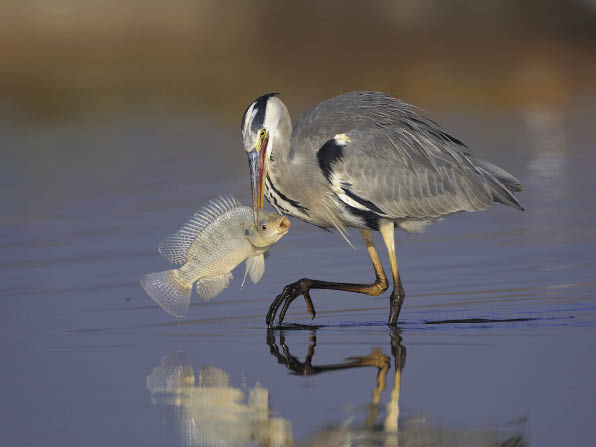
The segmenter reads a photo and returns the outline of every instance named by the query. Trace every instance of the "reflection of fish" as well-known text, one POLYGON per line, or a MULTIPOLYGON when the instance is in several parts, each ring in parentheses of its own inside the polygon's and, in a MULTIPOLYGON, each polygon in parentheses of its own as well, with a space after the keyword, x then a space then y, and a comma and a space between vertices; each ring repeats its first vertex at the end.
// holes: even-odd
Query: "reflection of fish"
POLYGON ((282 418, 271 418, 268 404, 268 390, 257 385, 248 390, 248 395, 240 389, 230 386, 230 379, 224 370, 211 366, 202 367, 198 374, 198 380, 196 386, 194 372, 183 352, 176 352, 163 358, 160 365, 155 368, 146 380, 147 388, 155 398, 154 402, 160 402, 175 406, 181 410, 177 415, 177 422, 184 445, 195 446, 262 446, 279 447, 292 445, 291 427, 290 422, 282 418))
POLYGON ((140 283, 151 298, 167 312, 178 317, 183 316, 188 309, 193 284, 196 280, 196 290, 203 300, 211 299, 227 287, 232 276, 231 271, 242 262, 246 260, 245 279, 248 273, 253 283, 258 282, 264 272, 264 253, 288 231, 290 224, 288 218, 272 213, 260 213, 257 229, 255 225, 252 208, 242 206, 233 198, 221 198, 209 202, 204 206, 179 230, 161 243, 159 251, 165 258, 174 263, 183 265, 177 269, 149 274, 140 279, 140 283))

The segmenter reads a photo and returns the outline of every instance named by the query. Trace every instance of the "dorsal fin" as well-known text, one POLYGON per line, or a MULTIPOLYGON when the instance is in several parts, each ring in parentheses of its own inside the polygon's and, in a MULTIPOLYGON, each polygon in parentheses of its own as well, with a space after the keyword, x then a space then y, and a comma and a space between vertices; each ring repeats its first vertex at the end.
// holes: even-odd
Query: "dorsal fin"
POLYGON ((220 216, 231 210, 242 206, 236 199, 231 197, 221 197, 211 200, 204 205, 175 233, 166 238, 159 246, 158 251, 164 258, 175 264, 184 264, 186 261, 186 256, 191 245, 199 233, 205 229, 208 225, 220 216))

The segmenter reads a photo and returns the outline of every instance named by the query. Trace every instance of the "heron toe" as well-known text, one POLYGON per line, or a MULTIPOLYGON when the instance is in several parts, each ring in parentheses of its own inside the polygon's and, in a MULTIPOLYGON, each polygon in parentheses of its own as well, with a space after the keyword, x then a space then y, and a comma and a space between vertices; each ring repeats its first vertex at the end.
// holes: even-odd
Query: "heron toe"
POLYGON ((311 314, 313 319, 315 318, 316 312, 314 305, 310 296, 309 291, 312 285, 312 281, 306 278, 303 278, 284 287, 282 293, 277 296, 270 307, 266 317, 266 322, 268 327, 272 327, 274 321, 278 310, 282 303, 284 303, 279 315, 279 324, 281 325, 285 317, 285 315, 291 303, 300 295, 304 296, 307 307, 307 311, 311 314))

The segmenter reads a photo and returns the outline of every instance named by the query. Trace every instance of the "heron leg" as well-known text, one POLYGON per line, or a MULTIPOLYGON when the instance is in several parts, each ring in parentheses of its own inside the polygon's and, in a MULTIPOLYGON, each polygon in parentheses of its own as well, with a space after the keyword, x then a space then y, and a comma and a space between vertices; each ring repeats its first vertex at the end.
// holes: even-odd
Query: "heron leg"
POLYGON ((330 282, 304 278, 286 286, 282 292, 275 299, 270 307, 266 317, 266 323, 271 328, 278 310, 283 303, 279 316, 279 325, 283 322, 286 313, 292 301, 299 296, 304 296, 308 311, 314 320, 316 313, 311 297, 309 293, 311 289, 330 289, 361 293, 373 296, 377 296, 387 290, 388 286, 387 278, 384 271, 370 230, 359 230, 362 236, 366 245, 374 268, 376 280, 373 284, 359 284, 330 282))
POLYGON ((387 220, 381 222, 379 226, 379 230, 381 234, 388 251, 394 286, 390 298, 390 312, 388 321, 388 325, 395 326, 402 306, 405 298, 405 293, 400 279, 398 267, 395 250, 394 235, 394 222, 387 220))

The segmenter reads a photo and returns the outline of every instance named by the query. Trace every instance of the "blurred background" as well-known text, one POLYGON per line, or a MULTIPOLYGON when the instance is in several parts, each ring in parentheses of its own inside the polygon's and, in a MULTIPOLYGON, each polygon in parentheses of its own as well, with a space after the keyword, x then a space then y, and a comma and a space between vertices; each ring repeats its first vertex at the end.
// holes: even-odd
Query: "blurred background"
MULTIPOLYGON (((167 267, 155 250, 162 239, 183 224, 200 204, 220 194, 233 194, 244 203, 250 203, 248 169, 238 130, 243 112, 250 101, 267 92, 280 92, 294 120, 313 104, 350 90, 380 90, 417 105, 476 153, 518 176, 527 189, 518 195, 526 213, 496 205, 481 213, 455 215, 419 235, 398 234, 398 257, 407 297, 399 323, 408 357, 399 398, 400 424, 418 420, 416 436, 478 429, 497 434, 512 421, 524 425, 520 445, 590 445, 596 402, 596 298, 595 128, 596 104, 596 0, 247 1, 187 0, 1 0, 0 11, 0 333, 7 385, 0 407, 1 445, 192 445, 193 440, 172 441, 158 405, 151 405, 146 379, 164 355, 184 351, 195 372, 210 364, 229 375, 229 383, 246 391, 260 383, 266 389, 272 414, 291 422, 291 436, 298 444, 322 427, 346 427, 367 417, 375 370, 353 370, 310 377, 290 376, 276 358, 263 322, 266 310, 283 285, 302 277, 361 282, 371 280, 370 261, 356 231, 352 236, 357 252, 338 238, 293 219, 291 232, 274 247, 261 283, 240 290, 238 276, 216 300, 203 305, 195 295, 186 318, 174 319, 157 307, 138 285, 138 277, 167 267)), ((387 298, 316 291, 317 329, 290 332, 285 343, 301 360, 317 339, 316 364, 333 364, 380 349, 388 356, 395 350, 386 326, 387 298)), ((312 323, 298 299, 285 317, 287 322, 312 323)), ((398 445, 393 430, 385 445, 398 445)))
POLYGON ((20 113, 31 119, 57 120, 85 116, 111 116, 133 106, 156 108, 170 112, 203 113, 229 123, 238 123, 245 105, 263 92, 282 91, 291 111, 300 111, 314 102, 352 89, 371 89, 389 92, 426 108, 474 106, 493 107, 520 107, 529 103, 544 103, 565 107, 570 99, 594 95, 596 72, 596 2, 589 0, 474 1, 470 0, 371 1, 363 2, 355 0, 318 2, 181 0, 166 3, 158 0, 5 0, 0 7, 0 49, 2 56, 0 92, 3 108, 20 113))

